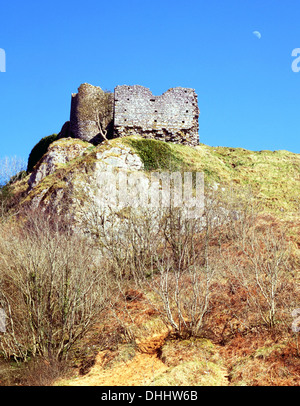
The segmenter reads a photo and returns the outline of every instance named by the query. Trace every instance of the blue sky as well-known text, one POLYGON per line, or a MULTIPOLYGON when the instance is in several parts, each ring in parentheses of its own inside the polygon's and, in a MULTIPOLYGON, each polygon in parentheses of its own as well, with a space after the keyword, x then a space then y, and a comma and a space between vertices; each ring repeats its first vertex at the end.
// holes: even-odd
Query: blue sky
POLYGON ((194 88, 197 92, 200 111, 199 126, 200 142, 214 146, 240 147, 253 150, 275 150, 284 149, 300 154, 300 73, 292 72, 292 49, 300 47, 300 0, 165 0, 123 1, 79 0, 65 1, 2 0, 0 7, 0 47, 6 52, 6 72, 0 72, 0 157, 18 155, 26 160, 32 148, 42 137, 59 132, 62 126, 69 118, 71 94, 75 92, 81 83, 87 82, 112 91, 116 85, 142 85, 150 88, 156 96, 173 87, 179 86, 194 88), (252 34, 255 29, 261 32, 261 40, 252 34))

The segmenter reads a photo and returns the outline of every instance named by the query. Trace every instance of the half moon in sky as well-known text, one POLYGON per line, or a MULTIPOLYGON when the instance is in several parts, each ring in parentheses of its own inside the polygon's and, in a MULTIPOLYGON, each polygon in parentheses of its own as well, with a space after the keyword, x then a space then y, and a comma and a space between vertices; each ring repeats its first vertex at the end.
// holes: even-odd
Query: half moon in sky
POLYGON ((253 34, 259 39, 261 39, 261 33, 258 31, 254 31, 253 34))

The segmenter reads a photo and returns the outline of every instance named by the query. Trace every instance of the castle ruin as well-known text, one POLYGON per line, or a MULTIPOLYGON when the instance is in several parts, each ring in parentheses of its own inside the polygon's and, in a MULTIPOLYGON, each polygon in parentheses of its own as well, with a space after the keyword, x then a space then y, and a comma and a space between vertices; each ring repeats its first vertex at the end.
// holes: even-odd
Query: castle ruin
POLYGON ((77 93, 72 95, 69 130, 72 136, 96 144, 106 139, 121 137, 138 134, 145 138, 149 138, 193 146, 199 145, 198 124, 199 111, 197 97, 193 89, 178 87, 168 90, 160 96, 154 96, 150 90, 142 86, 137 85, 133 86, 117 86, 113 93, 105 92, 99 87, 84 83, 79 88, 77 93))

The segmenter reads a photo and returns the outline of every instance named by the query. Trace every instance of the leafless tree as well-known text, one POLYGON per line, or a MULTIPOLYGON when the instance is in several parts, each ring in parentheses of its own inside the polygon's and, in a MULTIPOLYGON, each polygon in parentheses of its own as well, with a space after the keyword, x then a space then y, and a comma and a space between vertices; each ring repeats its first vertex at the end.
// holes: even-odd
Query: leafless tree
POLYGON ((160 315, 165 324, 179 335, 189 334, 196 335, 201 331, 205 315, 208 310, 211 290, 211 286, 215 271, 214 261, 211 257, 209 245, 214 231, 220 224, 222 218, 216 210, 214 202, 210 201, 204 219, 189 219, 182 209, 167 208, 154 211, 146 209, 137 211, 131 210, 125 219, 120 219, 119 215, 115 213, 105 217, 89 215, 89 220, 93 219, 92 223, 88 228, 97 236, 100 250, 110 261, 112 270, 116 277, 123 280, 129 278, 132 285, 141 291, 151 305, 160 315))
MULTIPOLYGON (((249 301, 252 306, 259 314, 264 323, 272 329, 278 320, 277 315, 282 305, 282 293, 288 288, 289 272, 289 258, 290 252, 286 235, 282 230, 278 231, 268 227, 262 232, 256 228, 250 229, 246 239, 241 247, 243 253, 247 259, 247 263, 241 264, 237 270, 243 285, 247 291, 249 301)), ((285 302, 284 306, 288 305, 285 302)))
POLYGON ((227 236, 231 244, 222 249, 221 253, 229 282, 235 281, 245 290, 248 309, 248 319, 250 324, 258 325, 262 323, 273 329, 278 321, 283 322, 282 315, 290 310, 293 299, 287 292, 296 292, 296 284, 293 278, 293 269, 291 265, 291 244, 288 237, 287 227, 262 211, 250 194, 245 201, 235 198, 233 202, 238 213, 238 219, 234 221, 230 219, 227 225, 227 236))
POLYGON ((26 167, 24 160, 15 156, 16 157, 7 157, 0 159, 0 221, 5 220, 8 214, 11 201, 12 197, 11 188, 11 183, 15 182, 15 181, 20 179, 23 174, 26 167))
POLYGON ((25 161, 21 158, 19 158, 16 156, 12 157, 5 157, 0 159, 0 185, 4 185, 8 183, 15 176, 20 172, 25 170, 26 166, 26 165, 25 161))
POLYGON ((99 255, 88 240, 74 233, 71 227, 60 218, 53 215, 49 216, 38 211, 32 211, 27 214, 27 221, 25 225, 2 230, 0 242, 0 273, 1 289, 0 296, 1 304, 7 315, 7 332, 1 336, 0 343, 2 350, 6 356, 13 356, 17 359, 25 359, 30 355, 38 355, 46 358, 50 361, 64 359, 77 340, 81 338, 93 324, 105 308, 109 290, 105 272, 101 269, 99 255))

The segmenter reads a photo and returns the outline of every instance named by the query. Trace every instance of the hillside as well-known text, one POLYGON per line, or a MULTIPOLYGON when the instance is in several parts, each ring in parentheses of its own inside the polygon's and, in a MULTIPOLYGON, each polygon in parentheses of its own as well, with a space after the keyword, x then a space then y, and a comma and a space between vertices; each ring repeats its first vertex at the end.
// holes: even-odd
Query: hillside
POLYGON ((250 187, 256 198, 260 200, 265 208, 277 214, 284 213, 288 216, 299 213, 300 163, 300 155, 284 151, 263 151, 255 152, 239 148, 211 147, 203 144, 194 148, 173 144, 167 144, 162 147, 160 142, 141 139, 132 141, 129 137, 128 141, 144 161, 146 169, 150 170, 162 168, 168 170, 202 171, 208 184, 216 183, 229 187, 250 187))
POLYGON ((300 366, 298 334, 290 328, 295 317, 290 313, 299 306, 300 234, 300 155, 285 151, 250 151, 239 148, 211 147, 203 144, 193 147, 132 136, 105 141, 96 146, 78 139, 64 138, 52 142, 31 173, 10 186, 9 216, 2 221, 0 275, 5 283, 12 283, 17 291, 34 298, 30 316, 22 306, 22 297, 15 293, 19 307, 14 320, 20 330, 15 331, 19 341, 17 347, 12 334, 4 354, 8 359, 22 361, 17 364, 0 361, 0 381, 4 384, 28 384, 74 386, 87 385, 159 385, 163 386, 300 385, 300 366), (114 198, 101 190, 101 177, 107 169, 141 174, 146 180, 153 171, 188 172, 204 172, 206 205, 204 226, 197 227, 197 219, 188 222, 181 212, 167 212, 157 218, 149 212, 137 213, 126 209, 103 217, 102 204, 112 204, 114 198), (78 339, 69 347, 74 335, 68 323, 81 319, 85 313, 89 316, 88 330, 79 325, 78 339), (36 343, 45 339, 48 329, 51 333, 52 352, 36 343), (67 303, 78 302, 78 297, 89 302, 73 308, 69 316, 67 303), (45 325, 37 323, 41 310, 45 315, 45 325), (23 312, 22 320, 29 318, 28 327, 17 318, 23 312), (77 230, 84 231, 83 236, 72 233, 74 224, 77 230), (29 337, 29 330, 36 334, 34 343, 29 337), (87 297, 94 283, 99 287, 87 297), (52 312, 46 310, 53 296, 52 312), (102 303, 96 301, 100 290, 102 303), (36 310, 37 319, 30 319, 36 310), (7 253, 16 252, 15 259, 7 253), (92 312, 99 305, 98 314, 92 312), (68 361, 63 357, 68 350, 68 361), (79 272, 70 276, 73 269, 79 272))
POLYGON ((205 181, 207 185, 217 184, 235 189, 244 188, 249 188, 254 196, 262 205, 265 210, 280 217, 293 219, 299 215, 300 155, 286 151, 263 151, 255 152, 239 148, 211 147, 203 144, 194 148, 187 146, 145 139, 132 136, 121 139, 116 139, 105 142, 96 147, 83 141, 74 139, 65 139, 55 142, 52 147, 59 146, 63 155, 72 155, 68 158, 63 157, 61 163, 59 157, 61 152, 53 151, 57 156, 57 165, 45 179, 27 195, 26 194, 28 178, 23 179, 21 183, 14 185, 16 191, 25 194, 27 200, 37 196, 40 190, 45 190, 51 187, 51 191, 64 188, 64 182, 60 181, 68 174, 83 171, 83 167, 93 172, 95 162, 101 159, 101 152, 112 150, 112 155, 117 157, 122 149, 116 152, 115 148, 125 147, 130 149, 132 154, 138 155, 142 161, 146 172, 159 170, 170 171, 203 172, 205 176, 205 181), (83 151, 82 155, 78 151, 83 151))

